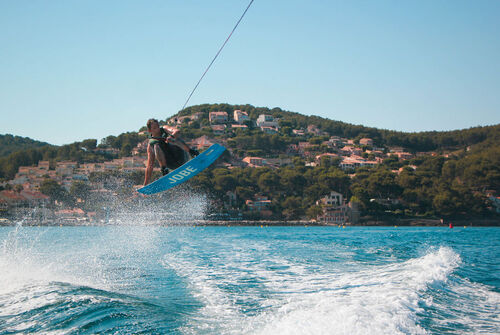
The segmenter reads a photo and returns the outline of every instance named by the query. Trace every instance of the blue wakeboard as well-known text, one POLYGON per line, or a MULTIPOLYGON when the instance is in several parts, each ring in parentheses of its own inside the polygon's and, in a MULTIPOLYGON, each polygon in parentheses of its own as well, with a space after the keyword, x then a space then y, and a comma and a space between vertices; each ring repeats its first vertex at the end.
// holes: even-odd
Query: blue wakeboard
POLYGON ((224 152, 225 148, 222 145, 214 144, 205 151, 168 174, 153 182, 137 190, 140 193, 149 195, 164 191, 176 186, 186 181, 195 176, 210 165, 224 152))

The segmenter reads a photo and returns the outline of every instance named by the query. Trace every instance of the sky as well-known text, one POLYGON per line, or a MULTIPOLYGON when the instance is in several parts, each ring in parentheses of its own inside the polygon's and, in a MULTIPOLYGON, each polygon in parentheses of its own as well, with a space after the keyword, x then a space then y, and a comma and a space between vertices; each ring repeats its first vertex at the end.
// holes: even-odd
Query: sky
MULTIPOLYGON (((307 115, 316 115, 353 124, 410 132, 459 129, 500 124, 500 1, 422 0, 359 0, 355 1, 317 0, 255 0, 238 28, 194 94, 188 105, 211 103, 250 104, 257 107, 278 108, 307 115)), ((147 0, 99 0, 0 0, 0 134, 12 134, 60 145, 91 138, 98 139, 140 129, 151 116, 163 120, 180 111, 189 94, 247 6, 250 0, 147 0)))

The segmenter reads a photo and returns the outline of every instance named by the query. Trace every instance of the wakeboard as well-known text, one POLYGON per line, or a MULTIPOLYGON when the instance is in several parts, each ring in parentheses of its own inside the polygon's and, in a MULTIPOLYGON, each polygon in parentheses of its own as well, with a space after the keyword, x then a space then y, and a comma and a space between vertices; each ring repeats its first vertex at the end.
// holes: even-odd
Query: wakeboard
POLYGON ((173 171, 153 182, 137 190, 139 192, 143 194, 149 195, 165 191, 178 185, 186 181, 195 176, 209 166, 225 151, 225 147, 219 144, 214 144, 206 150, 173 171))

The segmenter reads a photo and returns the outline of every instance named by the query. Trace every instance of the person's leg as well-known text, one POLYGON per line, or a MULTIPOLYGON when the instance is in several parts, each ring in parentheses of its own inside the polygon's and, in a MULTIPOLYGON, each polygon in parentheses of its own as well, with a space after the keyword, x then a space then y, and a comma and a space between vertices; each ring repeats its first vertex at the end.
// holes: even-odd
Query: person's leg
POLYGON ((159 145, 155 145, 154 147, 155 155, 160 165, 161 171, 163 175, 169 174, 168 173, 168 171, 166 157, 164 152, 160 147, 159 145))

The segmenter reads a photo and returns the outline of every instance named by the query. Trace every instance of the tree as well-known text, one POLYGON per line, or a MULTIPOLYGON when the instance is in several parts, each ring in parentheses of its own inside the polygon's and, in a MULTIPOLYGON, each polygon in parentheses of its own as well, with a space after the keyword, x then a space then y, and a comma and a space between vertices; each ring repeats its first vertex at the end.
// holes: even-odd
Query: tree
POLYGON ((53 201, 70 202, 71 202, 71 200, 68 193, 57 181, 50 179, 45 179, 40 185, 40 192, 50 197, 53 201))
POLYGON ((74 197, 78 199, 81 199, 85 201, 88 199, 90 192, 91 189, 89 185, 82 181, 75 181, 71 186, 69 194, 74 197))

